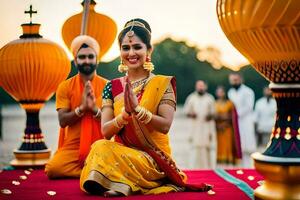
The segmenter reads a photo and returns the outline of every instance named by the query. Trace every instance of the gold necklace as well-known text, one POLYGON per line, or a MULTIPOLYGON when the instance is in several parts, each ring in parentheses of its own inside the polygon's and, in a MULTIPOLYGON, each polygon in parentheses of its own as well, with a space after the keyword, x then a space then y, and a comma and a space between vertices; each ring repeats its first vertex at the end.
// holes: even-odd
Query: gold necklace
POLYGON ((143 84, 145 84, 145 83, 149 77, 148 75, 147 77, 139 80, 133 81, 131 82, 132 88, 136 88, 143 84))

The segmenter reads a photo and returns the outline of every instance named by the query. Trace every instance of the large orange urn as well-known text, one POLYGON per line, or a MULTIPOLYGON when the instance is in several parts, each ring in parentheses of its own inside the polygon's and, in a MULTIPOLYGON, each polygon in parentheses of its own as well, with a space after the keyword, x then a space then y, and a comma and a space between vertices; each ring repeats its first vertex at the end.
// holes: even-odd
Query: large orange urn
MULTIPOLYGON (((115 39, 117 32, 117 26, 113 19, 103 14, 95 12, 95 8, 96 2, 92 0, 88 5, 88 7, 80 13, 73 16, 67 19, 63 25, 62 30, 62 36, 65 43, 68 48, 70 48, 72 40, 76 37, 83 34, 88 35, 92 37, 97 40, 100 46, 100 52, 98 56, 99 61, 102 57, 109 49, 112 45, 115 39)), ((85 1, 81 4, 84 6, 85 1)))
POLYGON ((10 42, 0 49, 0 86, 17 101, 26 112, 27 117, 26 122, 26 126, 21 146, 14 152, 16 159, 10 163, 14 166, 29 166, 44 165, 50 157, 50 151, 45 144, 43 134, 39 124, 39 111, 45 103, 55 92, 60 82, 66 79, 70 71, 70 61, 62 47, 55 43, 43 38, 39 33, 40 24, 28 23, 22 25, 23 33, 19 39, 10 42))

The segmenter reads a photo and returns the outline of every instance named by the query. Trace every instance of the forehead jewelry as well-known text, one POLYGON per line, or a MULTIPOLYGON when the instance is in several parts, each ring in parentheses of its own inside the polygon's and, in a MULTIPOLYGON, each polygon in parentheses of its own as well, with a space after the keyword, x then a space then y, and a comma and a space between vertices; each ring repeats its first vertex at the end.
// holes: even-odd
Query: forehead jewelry
MULTIPOLYGON (((130 29, 126 34, 126 35, 129 39, 133 37, 135 33, 133 29, 134 26, 136 26, 140 27, 144 29, 150 34, 152 33, 146 28, 144 24, 138 21, 134 21, 134 20, 130 22, 123 28, 125 29, 129 27, 130 27, 130 29)), ((131 40, 128 41, 131 42, 131 40)))
POLYGON ((126 34, 126 35, 130 40, 131 43, 131 39, 134 35, 134 31, 132 30, 134 26, 134 22, 133 21, 131 28, 130 29, 126 34))

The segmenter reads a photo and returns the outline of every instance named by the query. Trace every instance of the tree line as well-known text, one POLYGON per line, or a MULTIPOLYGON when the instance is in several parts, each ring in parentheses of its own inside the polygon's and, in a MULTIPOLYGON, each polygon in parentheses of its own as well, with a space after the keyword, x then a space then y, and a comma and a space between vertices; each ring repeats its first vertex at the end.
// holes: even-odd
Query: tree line
MULTIPOLYGON (((154 50, 152 56, 152 61, 155 66, 154 74, 159 74, 175 76, 177 84, 177 98, 178 104, 183 104, 188 94, 194 91, 194 87, 195 81, 200 79, 206 81, 208 84, 208 92, 214 95, 217 85, 223 85, 227 90, 229 87, 228 76, 232 71, 232 70, 224 66, 218 69, 214 68, 210 62, 199 60, 198 55, 202 53, 200 48, 188 46, 185 41, 175 41, 170 38, 167 38, 154 46, 154 50)), ((262 88, 269 84, 254 68, 248 65, 241 68, 239 71, 244 78, 244 83, 254 90, 256 99, 260 98, 262 95, 262 88)), ((100 62, 96 72, 109 80, 124 75, 118 72, 117 68, 120 62, 119 57, 107 63, 100 62)), ((16 103, 16 101, 12 98, 1 88, 0 91, 0 104, 7 104, 16 103)), ((76 67, 71 63, 72 66, 69 78, 77 73, 76 67)), ((55 100, 55 96, 50 99, 55 100)))

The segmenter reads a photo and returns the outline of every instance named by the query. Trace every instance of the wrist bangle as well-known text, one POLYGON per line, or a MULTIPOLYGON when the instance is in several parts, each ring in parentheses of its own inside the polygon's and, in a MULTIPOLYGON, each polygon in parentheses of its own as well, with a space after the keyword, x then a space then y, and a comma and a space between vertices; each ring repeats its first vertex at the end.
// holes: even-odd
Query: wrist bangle
POLYGON ((136 111, 138 110, 137 114, 136 115, 137 119, 142 122, 142 123, 147 124, 152 120, 153 114, 145 108, 140 106, 136 106, 138 107, 134 110, 136 111))
POLYGON ((76 115, 76 116, 81 117, 85 114, 80 110, 79 106, 78 108, 77 106, 74 111, 76 115))
POLYGON ((153 114, 149 111, 147 111, 147 113, 146 118, 142 121, 141 122, 145 124, 147 124, 152 120, 153 114))
POLYGON ((95 118, 97 118, 101 116, 101 111, 98 107, 97 109, 97 113, 92 116, 95 118))
POLYGON ((119 128, 119 129, 124 127, 124 125, 128 124, 128 120, 127 122, 123 117, 122 113, 120 114, 113 119, 113 125, 118 128, 119 128))
POLYGON ((134 110, 137 114, 138 113, 142 110, 142 107, 138 105, 138 107, 137 105, 134 110))
POLYGON ((123 125, 119 125, 119 124, 116 119, 115 117, 112 122, 115 127, 119 129, 123 128, 125 126, 123 125))

